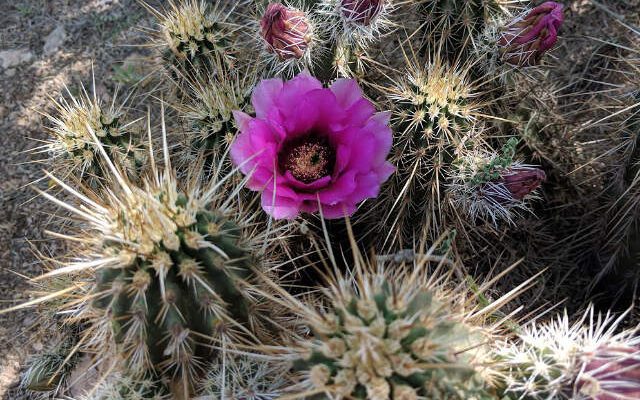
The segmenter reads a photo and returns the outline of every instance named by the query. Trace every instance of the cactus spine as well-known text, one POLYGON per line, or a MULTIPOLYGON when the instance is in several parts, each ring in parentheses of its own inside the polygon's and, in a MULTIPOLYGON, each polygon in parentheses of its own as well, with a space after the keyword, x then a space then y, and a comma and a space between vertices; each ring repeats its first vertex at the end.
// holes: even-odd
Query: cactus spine
POLYGON ((50 350, 34 358, 22 378, 20 386, 32 391, 55 391, 64 386, 65 382, 75 366, 79 358, 78 352, 73 349, 76 345, 78 341, 77 333, 67 329, 65 337, 50 350))
POLYGON ((200 386, 202 397, 214 399, 231 399, 264 400, 276 399, 282 397, 289 386, 294 383, 290 374, 290 364, 254 356, 226 355, 223 360, 216 360, 215 364, 208 371, 200 386))

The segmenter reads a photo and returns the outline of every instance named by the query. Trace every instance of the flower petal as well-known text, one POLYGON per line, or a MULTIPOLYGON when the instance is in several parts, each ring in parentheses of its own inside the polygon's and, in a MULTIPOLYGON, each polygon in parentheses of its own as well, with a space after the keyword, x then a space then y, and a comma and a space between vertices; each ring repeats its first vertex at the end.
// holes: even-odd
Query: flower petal
POLYGON ((276 101, 282 91, 284 83, 281 79, 274 79, 262 80, 256 87, 253 92, 251 100, 256 112, 256 116, 259 118, 266 119, 270 114, 277 110, 275 106, 276 101))
POLYGON ((335 95, 338 101, 339 105, 345 109, 349 108, 359 100, 363 99, 363 95, 361 90, 356 80, 352 79, 338 79, 331 85, 330 89, 335 95))
POLYGON ((353 215, 357 210, 357 205, 352 203, 341 203, 336 205, 330 205, 322 204, 322 214, 325 219, 339 219, 347 217, 353 215))
POLYGON ((355 190, 357 186, 355 181, 356 171, 347 171, 346 173, 340 176, 332 182, 332 185, 322 190, 318 193, 320 200, 322 204, 335 205, 347 198, 355 190))
POLYGON ((299 215, 300 211, 301 202, 295 199, 293 199, 276 195, 270 190, 266 190, 262 193, 261 200, 261 205, 264 210, 275 219, 294 219, 299 215))
POLYGON ((292 175, 290 171, 285 171, 286 184, 291 187, 302 191, 309 192, 316 191, 325 187, 331 182, 331 176, 326 176, 316 180, 310 183, 305 183, 298 180, 292 175))
POLYGON ((323 89, 322 83, 319 80, 312 76, 306 71, 304 71, 291 80, 284 83, 282 90, 278 98, 278 103, 277 103, 281 110, 283 106, 286 107, 294 106, 304 98, 305 94, 313 90, 323 89))

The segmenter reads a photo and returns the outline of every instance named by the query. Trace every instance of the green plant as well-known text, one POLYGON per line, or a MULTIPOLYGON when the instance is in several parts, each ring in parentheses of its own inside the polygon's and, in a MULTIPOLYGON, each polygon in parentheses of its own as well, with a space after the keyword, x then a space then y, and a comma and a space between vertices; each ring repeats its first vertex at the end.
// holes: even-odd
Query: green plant
MULTIPOLYGON (((175 380, 185 395, 192 392, 197 379, 203 370, 205 359, 214 356, 218 347, 230 347, 271 340, 279 334, 277 309, 270 305, 268 294, 257 286, 269 275, 267 255, 259 251, 266 238, 251 225, 251 217, 235 210, 232 202, 238 189, 225 186, 228 177, 214 178, 204 185, 200 183, 198 174, 184 185, 179 185, 167 157, 164 171, 155 170, 139 184, 132 183, 109 162, 108 191, 100 195, 87 189, 81 194, 55 178, 51 178, 84 205, 77 207, 62 202, 47 194, 42 194, 84 219, 87 225, 73 240, 81 244, 75 251, 75 260, 44 275, 41 279, 72 272, 85 271, 95 273, 95 282, 89 282, 90 292, 81 306, 80 317, 86 327, 81 334, 85 338, 81 346, 99 357, 119 357, 126 367, 124 373, 134 378, 175 380)), ((100 146, 101 155, 107 160, 106 150, 100 146)))

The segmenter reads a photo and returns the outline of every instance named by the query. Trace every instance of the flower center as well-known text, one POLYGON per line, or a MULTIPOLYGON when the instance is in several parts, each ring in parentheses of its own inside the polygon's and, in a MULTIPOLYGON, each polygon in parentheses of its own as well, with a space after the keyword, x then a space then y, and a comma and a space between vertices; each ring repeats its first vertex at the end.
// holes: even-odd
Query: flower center
POLYGON ((280 167, 284 170, 288 170, 298 180, 305 183, 310 183, 331 174, 335 161, 335 152, 326 139, 317 136, 309 135, 292 141, 285 144, 280 154, 280 167))

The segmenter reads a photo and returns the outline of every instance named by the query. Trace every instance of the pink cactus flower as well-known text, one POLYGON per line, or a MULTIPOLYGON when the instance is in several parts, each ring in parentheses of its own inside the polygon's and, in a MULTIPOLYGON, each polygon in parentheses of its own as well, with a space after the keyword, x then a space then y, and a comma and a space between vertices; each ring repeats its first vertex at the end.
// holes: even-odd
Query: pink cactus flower
POLYGON ((389 113, 377 113, 373 104, 365 99, 356 81, 348 79, 338 79, 328 88, 323 88, 322 83, 304 71, 292 80, 284 82, 280 79, 262 80, 254 90, 252 102, 256 112, 256 118, 239 111, 233 113, 240 131, 231 147, 231 159, 248 178, 247 188, 262 192, 262 208, 275 219, 293 219, 303 212, 314 213, 321 208, 324 218, 333 219, 351 215, 356 211, 358 202, 377 196, 381 185, 393 173, 394 168, 386 159, 392 144, 392 133, 389 127, 389 113))
POLYGON ((618 345, 620 346, 604 346, 596 350, 589 358, 576 382, 579 392, 583 395, 587 395, 590 400, 615 400, 640 399, 640 347, 618 345))
POLYGON ((557 41, 559 30, 564 20, 563 10, 564 6, 558 2, 547 1, 520 16, 506 26, 497 43, 501 48, 503 60, 508 63, 515 66, 530 66, 537 65, 544 53, 553 47, 557 41))
POLYGON ((311 41, 311 27, 308 19, 304 12, 295 9, 291 9, 279 3, 271 3, 268 6, 260 22, 262 36, 268 45, 268 50, 278 56, 281 60, 298 59, 302 58, 307 50, 311 41))
POLYGON ((345 18, 349 21, 361 25, 366 26, 370 24, 374 18, 378 16, 383 9, 386 0, 341 0, 342 12, 345 18))

